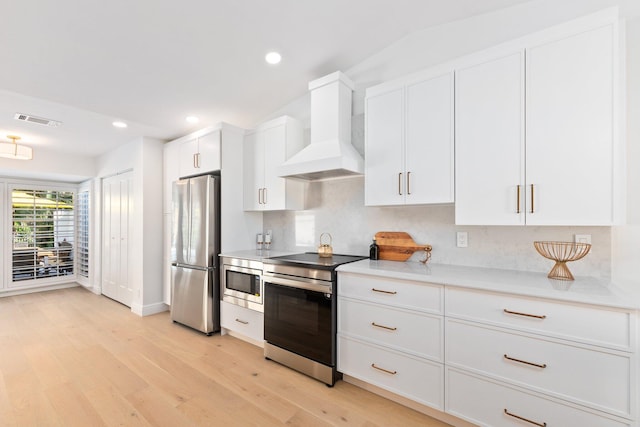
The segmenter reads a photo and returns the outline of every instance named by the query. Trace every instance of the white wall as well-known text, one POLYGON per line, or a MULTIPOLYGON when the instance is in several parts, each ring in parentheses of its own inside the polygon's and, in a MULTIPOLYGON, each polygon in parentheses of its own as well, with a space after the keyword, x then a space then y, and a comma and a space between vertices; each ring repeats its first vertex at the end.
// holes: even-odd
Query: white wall
MULTIPOLYGON (((409 232, 418 243, 431 243, 434 247, 433 262, 521 269, 547 272, 553 264, 538 255, 533 246, 533 240, 572 240, 574 234, 592 234, 593 250, 586 258, 569 265, 574 274, 631 278, 640 273, 630 256, 625 259, 619 253, 639 253, 639 232, 640 203, 631 197, 629 208, 630 225, 614 229, 607 227, 455 227, 453 206, 369 208, 363 207, 363 183, 362 178, 312 184, 309 196, 310 208, 305 212, 265 213, 263 226, 274 230, 274 248, 285 250, 313 249, 317 245, 320 233, 329 232, 334 236, 334 251, 365 254, 374 232, 401 230, 409 232), (464 249, 455 247, 455 231, 469 231, 469 247, 464 249), (630 235, 634 240, 621 239, 630 235)), ((640 52, 640 32, 637 28, 640 14, 640 2, 636 0, 537 0, 498 11, 428 29, 411 35, 345 71, 355 82, 353 113, 353 143, 361 152, 363 145, 362 127, 365 91, 367 87, 400 77, 515 38, 612 6, 619 5, 621 17, 629 19, 626 43, 628 51, 640 52)), ((629 153, 629 170, 640 169, 640 156, 638 152, 638 101, 640 74, 636 58, 629 61, 635 75, 628 71, 629 107, 629 123, 635 122, 636 129, 628 129, 629 153)), ((303 120, 309 117, 309 105, 303 97, 273 114, 286 113, 303 120)), ((629 193, 640 194, 636 185, 629 185, 629 193)), ((628 291, 640 286, 636 284, 622 284, 628 291)), ((635 183, 640 182, 635 171, 635 183)))
MULTIPOLYGON (((162 266, 162 209, 162 153, 163 141, 144 137, 124 145, 113 151, 98 158, 98 177, 102 179, 129 170, 133 171, 133 212, 131 220, 131 250, 129 254, 129 279, 134 292, 131 310, 138 315, 153 314, 167 309, 163 301, 162 266)), ((94 238, 102 240, 102 230, 97 230, 94 238)))
POLYGON ((56 152, 51 152, 45 149, 39 148, 34 148, 34 155, 33 159, 28 161, 0 158, 0 176, 5 176, 15 178, 27 178, 63 182, 79 183, 96 176, 96 161, 94 158, 56 152))

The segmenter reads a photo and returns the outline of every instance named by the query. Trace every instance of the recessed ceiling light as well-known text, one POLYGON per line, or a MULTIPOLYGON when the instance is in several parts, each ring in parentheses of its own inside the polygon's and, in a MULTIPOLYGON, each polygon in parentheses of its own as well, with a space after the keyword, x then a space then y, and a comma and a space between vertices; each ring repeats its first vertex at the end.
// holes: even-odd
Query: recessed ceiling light
POLYGON ((111 124, 115 127, 120 128, 127 128, 128 125, 124 122, 120 121, 115 121, 111 124))
POLYGON ((265 59, 267 63, 275 65, 276 64, 280 63, 282 58, 280 54, 279 53, 274 51, 275 52, 270 52, 266 54, 265 59))
POLYGON ((189 116, 184 119, 189 123, 190 123, 194 124, 199 122, 199 118, 194 116, 189 116))

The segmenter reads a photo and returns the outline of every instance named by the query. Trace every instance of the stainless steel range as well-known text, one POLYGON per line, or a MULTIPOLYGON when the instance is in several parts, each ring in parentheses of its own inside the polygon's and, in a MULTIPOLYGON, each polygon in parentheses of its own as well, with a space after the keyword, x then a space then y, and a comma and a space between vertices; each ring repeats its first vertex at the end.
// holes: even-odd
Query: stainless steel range
POLYGON ((292 255, 263 259, 264 305, 264 321, 265 357, 297 370, 332 386, 338 378, 336 367, 336 346, 337 312, 336 297, 337 274, 335 270, 339 265, 368 258, 364 256, 338 255, 322 259, 317 253, 303 253, 292 255))

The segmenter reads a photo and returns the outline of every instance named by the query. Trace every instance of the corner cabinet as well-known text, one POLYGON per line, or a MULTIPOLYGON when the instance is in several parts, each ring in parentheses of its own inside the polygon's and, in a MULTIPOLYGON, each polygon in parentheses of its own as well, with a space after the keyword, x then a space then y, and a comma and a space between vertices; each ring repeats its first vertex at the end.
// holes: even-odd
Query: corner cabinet
POLYGON ((553 36, 531 40, 521 49, 456 69, 456 155, 456 224, 475 225, 609 225, 615 224, 615 194, 618 135, 616 128, 619 105, 618 94, 618 22, 593 24, 589 28, 573 26, 566 30, 556 30, 553 36))
POLYGON ((290 157, 303 148, 303 131, 302 124, 297 120, 287 115, 263 124, 245 136, 244 145, 244 180, 243 184, 244 200, 244 210, 249 211, 276 210, 298 210, 304 208, 304 200, 305 184, 300 181, 282 178, 277 175, 276 169, 290 157))
POLYGON ((449 70, 414 76, 367 89, 365 104, 365 206, 450 203, 454 202, 454 177, 453 72, 449 70))

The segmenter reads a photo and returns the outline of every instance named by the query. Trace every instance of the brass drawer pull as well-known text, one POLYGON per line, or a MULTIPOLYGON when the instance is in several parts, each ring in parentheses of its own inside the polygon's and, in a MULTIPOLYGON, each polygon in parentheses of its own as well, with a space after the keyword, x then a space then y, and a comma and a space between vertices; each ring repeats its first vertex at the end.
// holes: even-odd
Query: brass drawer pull
POLYGON ((382 325, 380 325, 374 322, 372 322, 371 325, 375 327, 381 328, 392 331, 396 331, 398 329, 395 327, 390 327, 382 325))
POLYGON ((402 173, 399 173, 398 176, 398 194, 401 195, 402 195, 401 184, 402 177, 402 173))
POLYGON ((538 315, 525 313, 512 311, 505 309, 504 308, 504 313, 509 314, 521 316, 536 318, 541 319, 546 319, 546 315, 538 315))
POLYGON ((504 413, 509 416, 526 422, 540 427, 546 427, 547 423, 546 422, 540 423, 536 422, 520 416, 510 413, 505 407, 504 412, 504 413))
POLYGON ((381 290, 374 288, 372 288, 372 291, 375 292, 381 293, 390 294, 394 295, 398 293, 395 291, 389 291, 381 290))
POLYGON ((535 213, 534 204, 534 186, 532 183, 530 186, 531 191, 530 192, 531 204, 531 208, 530 212, 531 214, 535 213))
POLYGON ((247 321, 241 320, 237 318, 236 317, 235 321, 242 324, 247 325, 250 323, 247 321))
POLYGON ((397 371, 392 371, 382 368, 379 367, 374 364, 376 363, 372 363, 371 366, 373 368, 389 374, 392 375, 396 375, 397 373, 397 371))
POLYGON ((544 369, 545 368, 547 367, 547 364, 539 364, 522 360, 510 357, 506 354, 504 354, 504 358, 508 360, 528 365, 544 369))
POLYGON ((516 213, 519 214, 521 213, 520 207, 521 203, 521 185, 517 185, 517 206, 516 213))
POLYGON ((410 180, 411 172, 407 172, 407 195, 411 195, 410 186, 410 180))

